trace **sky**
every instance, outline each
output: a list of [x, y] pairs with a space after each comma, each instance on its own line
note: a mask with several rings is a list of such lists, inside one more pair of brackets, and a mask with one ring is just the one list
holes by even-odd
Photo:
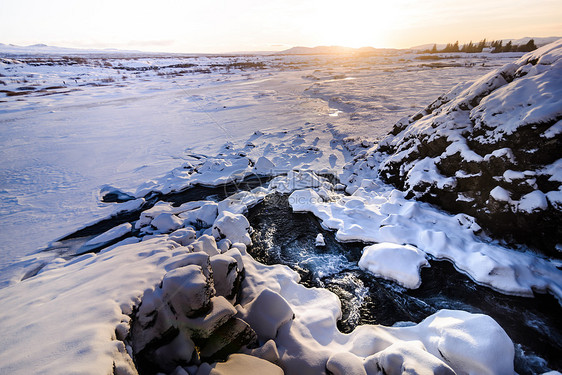
[[406, 48], [422, 44], [477, 41], [486, 38], [490, 40], [508, 38], [562, 36], [562, 0], [467, 0], [461, 1], [427, 0], [186, 0], [134, 0], [0, 0], [0, 43], [22, 45], [28, 45], [41, 43], [55, 46], [85, 48], [112, 48], [162, 52], [181, 52], [204, 53], [244, 51], [275, 51], [297, 46], [340, 45], [349, 47]]

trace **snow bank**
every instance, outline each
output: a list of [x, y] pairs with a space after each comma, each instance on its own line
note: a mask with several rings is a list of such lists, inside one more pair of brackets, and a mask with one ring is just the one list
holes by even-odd
[[100, 255], [87, 254], [66, 264], [53, 268], [34, 277], [0, 290], [0, 298], [4, 306], [0, 313], [2, 332], [0, 355], [1, 372], [16, 374], [27, 374], [37, 372], [57, 374], [62, 372], [89, 374], [112, 371], [113, 366], [134, 373], [134, 366], [123, 342], [116, 338], [115, 330], [121, 323], [128, 327], [133, 306], [138, 305], [144, 290], [152, 288], [160, 282], [169, 264], [187, 252], [176, 243], [166, 239], [155, 239], [132, 245], [122, 246]]
[[559, 123], [562, 118], [562, 39], [485, 75], [473, 83], [460, 84], [415, 115], [398, 122], [390, 134], [381, 140], [377, 147], [356, 158], [347, 168], [347, 181], [351, 190], [358, 188], [363, 178], [373, 178], [373, 172], [389, 183], [406, 192], [407, 196], [436, 204], [451, 212], [463, 212], [473, 216], [488, 230], [497, 235], [530, 245], [550, 255], [561, 237], [562, 217], [558, 199], [562, 186], [555, 176], [560, 162], [562, 140]]
[[[379, 180], [372, 180], [370, 184], [364, 178], [363, 185], [375, 187], [370, 189], [359, 188], [350, 196], [331, 193], [331, 201], [324, 201], [314, 189], [295, 190], [288, 199], [294, 211], [309, 211], [320, 219], [324, 227], [336, 231], [336, 238], [341, 241], [361, 241], [367, 243], [384, 243], [371, 249], [378, 249], [389, 246], [383, 253], [392, 255], [386, 259], [378, 250], [365, 250], [360, 265], [378, 275], [395, 280], [409, 287], [418, 286], [418, 270], [428, 256], [435, 259], [447, 259], [453, 262], [456, 268], [465, 273], [478, 283], [486, 285], [504, 293], [533, 297], [533, 291], [549, 291], [562, 301], [562, 272], [555, 264], [532, 253], [511, 250], [492, 242], [485, 242], [476, 235], [482, 230], [472, 217], [462, 214], [450, 215], [440, 211], [425, 203], [407, 200], [404, 193], [387, 186]], [[402, 245], [414, 245], [418, 251], [408, 252]]]
[[[280, 326], [274, 339], [281, 364], [286, 374], [320, 374], [328, 370], [336, 374], [375, 374], [383, 371], [388, 374], [401, 373], [408, 368], [415, 369], [416, 373], [499, 374], [513, 374], [514, 347], [510, 339], [496, 322], [488, 316], [460, 311], [442, 310], [416, 325], [400, 328], [368, 325], [360, 326], [349, 334], [341, 334], [335, 326], [341, 312], [338, 298], [324, 289], [307, 288], [297, 283], [298, 275], [284, 266], [266, 266], [253, 261], [249, 255], [244, 255], [247, 276], [244, 282], [244, 298], [241, 303], [242, 307], [251, 305], [267, 290], [268, 300], [276, 298], [284, 308], [279, 311], [294, 312], [294, 319]], [[279, 319], [274, 321], [272, 328], [279, 326]]]

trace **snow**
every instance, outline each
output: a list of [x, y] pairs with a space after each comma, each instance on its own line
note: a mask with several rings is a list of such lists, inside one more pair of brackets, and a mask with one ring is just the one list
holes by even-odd
[[218, 204], [214, 202], [208, 202], [199, 207], [192, 210], [182, 212], [179, 215], [180, 218], [184, 219], [184, 224], [193, 225], [206, 228], [211, 226], [214, 222], [218, 214]]
[[354, 373], [364, 373], [366, 368], [376, 368], [377, 364], [385, 364], [386, 373], [401, 373], [402, 363], [393, 361], [385, 362], [383, 358], [393, 350], [399, 351], [404, 356], [413, 341], [419, 341], [416, 361], [417, 371], [435, 372], [439, 369], [451, 368], [457, 373], [473, 373], [484, 374], [513, 373], [513, 357], [514, 349], [510, 339], [496, 322], [488, 316], [460, 311], [441, 310], [418, 324], [400, 328], [364, 325], [357, 328], [350, 334], [343, 334], [337, 330], [335, 323], [340, 313], [339, 302], [334, 295], [323, 289], [309, 289], [296, 283], [296, 274], [282, 266], [265, 266], [249, 260], [247, 254], [244, 259], [248, 277], [244, 280], [245, 288], [251, 292], [242, 305], [255, 298], [266, 287], [287, 301], [294, 314], [294, 321], [280, 326], [276, 339], [279, 355], [287, 374], [316, 374], [323, 371], [326, 365], [338, 373], [347, 373], [353, 369]]
[[177, 216], [166, 212], [162, 212], [155, 217], [151, 222], [150, 225], [156, 229], [155, 233], [169, 233], [174, 231], [182, 227], [183, 221]]
[[[349, 150], [335, 143], [347, 137], [381, 138], [396, 120], [424, 106], [426, 102], [460, 81], [471, 79], [512, 59], [504, 56], [487, 59], [485, 68], [479, 64], [443, 69], [427, 69], [407, 56], [366, 57], [345, 65], [339, 57], [260, 56], [248, 57], [142, 55], [120, 51], [73, 51], [55, 51], [49, 47], [19, 48], [3, 46], [0, 84], [0, 89], [15, 92], [22, 86], [35, 87], [33, 91], [17, 96], [0, 95], [4, 102], [0, 114], [0, 158], [4, 161], [0, 170], [0, 199], [2, 206], [0, 241], [2, 256], [0, 266], [3, 283], [14, 276], [6, 267], [22, 256], [43, 247], [50, 241], [105, 217], [116, 210], [134, 210], [142, 203], [100, 204], [96, 191], [108, 184], [121, 192], [137, 191], [138, 198], [153, 190], [165, 191], [180, 190], [194, 184], [213, 184], [221, 172], [262, 173], [285, 173], [294, 168], [338, 171], [349, 158]], [[355, 109], [334, 118], [328, 101], [313, 96], [311, 85], [329, 96], [340, 96]], [[258, 166], [256, 170], [243, 156], [235, 160], [222, 146], [227, 142], [239, 148], [249, 140], [256, 146], [241, 149]], [[266, 68], [258, 70], [231, 68], [227, 75], [225, 66], [238, 63], [263, 63]], [[216, 173], [191, 174], [208, 161], [206, 168], [216, 168]], [[223, 152], [223, 167], [207, 159]], [[354, 75], [355, 80], [334, 79], [343, 74]], [[483, 62], [482, 57], [470, 57], [467, 61]], [[275, 167], [266, 162], [259, 157], [266, 157]], [[389, 69], [394, 79], [388, 81]], [[321, 77], [316, 81], [305, 77]], [[34, 235], [28, 235], [31, 225]]]
[[427, 261], [425, 253], [412, 246], [404, 246], [391, 243], [379, 243], [364, 248], [363, 253], [359, 262], [359, 267], [366, 270], [380, 277], [393, 280], [406, 288], [415, 289], [421, 286], [420, 267], [429, 265]]
[[[543, 71], [531, 72], [510, 84], [497, 89], [490, 95], [484, 98], [480, 103], [471, 113], [472, 120], [476, 122], [476, 127], [484, 123], [486, 127], [494, 129], [493, 132], [486, 132], [487, 137], [482, 137], [486, 142], [490, 142], [490, 137], [499, 139], [516, 131], [519, 127], [529, 124], [545, 123], [559, 119], [562, 114], [562, 59], [557, 58], [550, 69]], [[532, 106], [532, 110], [528, 109]]]
[[131, 362], [123, 342], [115, 339], [115, 327], [122, 322], [128, 323], [130, 313], [146, 288], [152, 288], [161, 281], [166, 269], [166, 262], [182, 255], [186, 251], [173, 251], [178, 245], [171, 240], [155, 239], [137, 244], [118, 247], [111, 251], [52, 269], [26, 281], [1, 289], [0, 296], [4, 307], [0, 313], [2, 328], [0, 359], [2, 371], [14, 374], [34, 372], [53, 373], [68, 372], [97, 374], [104, 369], [111, 369], [114, 362], [120, 366]]
[[509, 202], [511, 202], [511, 193], [505, 189], [499, 186], [496, 186], [495, 188], [490, 191], [490, 197], [491, 197], [498, 201]]
[[[35, 277], [0, 290], [5, 309], [0, 314], [3, 327], [3, 350], [0, 355], [3, 370], [13, 373], [26, 373], [31, 369], [57, 373], [63, 368], [68, 372], [97, 373], [115, 368], [119, 371], [131, 371], [132, 363], [123, 341], [129, 328], [130, 314], [142, 299], [140, 323], [149, 325], [151, 311], [165, 301], [182, 320], [187, 329], [203, 333], [220, 323], [206, 320], [188, 318], [213, 301], [213, 319], [224, 319], [235, 312], [252, 326], [258, 335], [261, 346], [273, 342], [279, 359], [287, 373], [313, 374], [327, 366], [337, 372], [352, 368], [361, 371], [365, 358], [383, 364], [390, 374], [402, 365], [384, 360], [390, 351], [409, 354], [411, 341], [418, 339], [417, 352], [424, 360], [419, 362], [428, 370], [451, 367], [456, 371], [485, 373], [513, 372], [513, 344], [497, 323], [487, 316], [456, 311], [441, 311], [417, 325], [400, 328], [376, 326], [361, 326], [348, 336], [340, 333], [335, 323], [340, 314], [340, 302], [331, 292], [321, 289], [309, 289], [299, 284], [297, 273], [284, 266], [265, 266], [255, 261], [246, 253], [244, 244], [233, 245], [225, 254], [219, 255], [213, 238], [204, 234], [185, 248], [171, 238], [178, 238], [178, 231], [134, 244], [115, 247], [97, 255], [91, 253], [77, 261], [64, 263], [40, 273]], [[219, 297], [212, 297], [215, 288], [228, 294], [229, 264], [236, 264], [237, 273], [244, 267], [246, 275], [242, 285], [244, 292], [240, 305], [235, 309]], [[193, 344], [179, 336], [165, 348], [154, 353], [165, 366], [176, 356], [190, 353]], [[160, 321], [142, 335], [138, 345], [146, 345], [161, 324], [174, 324]], [[213, 277], [217, 277], [214, 289], [208, 278], [212, 274], [206, 270], [209, 254]], [[249, 229], [238, 227], [237, 237]], [[248, 358], [243, 363], [263, 363]], [[205, 372], [206, 365], [199, 369]]]
[[536, 190], [521, 197], [518, 206], [519, 210], [531, 213], [535, 211], [539, 211], [544, 210], [548, 208], [548, 203], [545, 194], [538, 190]]
[[218, 219], [213, 223], [213, 235], [218, 238], [227, 238], [234, 243], [242, 243], [249, 246], [252, 242], [249, 233], [250, 225], [246, 217], [241, 214], [234, 214], [227, 211], [224, 211]]
[[[11, 265], [0, 293], [1, 302], [0, 373], [135, 373], [130, 347], [124, 341], [131, 327], [130, 315], [137, 310], [146, 329], [140, 335], [145, 346], [162, 326], [177, 327], [206, 336], [226, 318], [244, 319], [257, 333], [260, 346], [246, 351], [280, 363], [287, 374], [317, 374], [328, 370], [335, 374], [370, 373], [381, 369], [390, 374], [410, 369], [422, 372], [497, 374], [513, 372], [514, 343], [490, 316], [442, 309], [419, 323], [392, 327], [365, 325], [343, 335], [336, 324], [341, 315], [340, 301], [331, 291], [299, 285], [299, 275], [285, 266], [266, 266], [255, 261], [246, 251], [252, 229], [244, 213], [269, 194], [284, 193], [295, 211], [312, 211], [326, 229], [335, 230], [337, 240], [376, 243], [365, 248], [359, 266], [412, 289], [420, 285], [419, 269], [430, 259], [448, 259], [476, 281], [506, 293], [529, 296], [535, 291], [549, 291], [562, 300], [561, 272], [554, 263], [527, 252], [517, 252], [476, 236], [481, 229], [469, 215], [449, 215], [423, 203], [414, 201], [365, 172], [362, 178], [335, 187], [321, 172], [345, 173], [344, 164], [374, 146], [360, 137], [379, 139], [389, 130], [385, 123], [409, 113], [428, 97], [475, 73], [468, 68], [454, 68], [435, 73], [411, 63], [397, 63], [398, 55], [370, 73], [363, 70], [379, 58], [360, 63], [353, 73], [361, 79], [344, 79], [338, 74], [350, 68], [333, 65], [324, 72], [312, 68], [304, 57], [291, 57], [283, 62], [304, 64], [293, 71], [277, 68], [267, 71], [178, 75], [173, 82], [153, 71], [140, 70], [142, 79], [134, 78], [132, 69], [157, 66], [171, 73], [173, 64], [183, 59], [110, 60], [113, 69], [93, 66], [32, 66], [24, 62], [2, 65], [11, 77], [7, 89], [15, 89], [23, 75], [40, 74], [44, 85], [64, 79], [74, 91], [28, 96], [22, 102], [6, 96], [7, 106], [0, 113], [0, 122], [10, 124], [10, 131], [2, 129], [2, 156], [7, 163], [0, 172], [4, 177], [0, 198], [8, 205], [0, 222], [16, 239], [1, 238], [4, 247], [35, 248], [76, 228], [77, 224], [140, 209], [152, 194], [182, 191], [192, 186], [236, 183], [249, 176], [268, 175], [274, 177], [267, 186], [235, 194], [217, 203], [210, 197], [176, 207], [163, 201], [142, 212], [137, 223], [124, 223], [86, 242], [89, 247], [112, 243], [133, 232], [140, 237], [127, 238], [97, 253], [88, 253], [68, 260], [57, 253], [36, 253], [15, 263], [13, 253], [6, 264]], [[190, 373], [234, 373], [240, 368], [249, 373], [281, 373], [272, 363], [243, 354], [232, 354], [227, 363], [187, 367]], [[189, 363], [195, 346], [188, 336], [182, 335], [154, 351], [156, 358], [177, 375], [188, 370], [176, 367], [178, 358]], [[101, 204], [91, 195], [108, 183], [121, 187], [112, 192], [134, 191], [134, 199], [120, 204]], [[519, 209], [535, 211], [560, 197], [535, 191], [520, 198]], [[475, 95], [506, 84], [496, 72], [472, 85], [457, 86]], [[428, 159], [426, 164], [410, 170], [412, 181], [423, 181], [426, 172], [440, 177]], [[196, 57], [198, 68], [229, 61], [221, 57]], [[240, 274], [245, 273], [240, 299], [229, 299]], [[80, 80], [109, 86], [73, 85], [70, 77], [82, 75]], [[45, 226], [30, 240], [21, 236], [40, 224]], [[542, 117], [558, 103], [553, 99], [535, 116]], [[556, 64], [555, 53], [541, 57], [542, 64]], [[126, 79], [123, 87], [101, 77], [117, 79], [121, 73]], [[39, 266], [37, 275], [22, 280], [21, 275]], [[397, 73], [392, 86], [385, 86], [389, 71]], [[157, 308], [161, 313], [157, 325], [149, 326]], [[212, 315], [195, 316], [212, 305]], [[438, 185], [453, 184], [451, 179], [438, 179]], [[530, 80], [544, 73], [527, 71]], [[505, 193], [495, 188], [492, 195], [502, 197]], [[335, 101], [332, 92], [337, 90], [342, 97]], [[269, 64], [279, 57], [262, 57]], [[375, 106], [369, 98], [380, 95]], [[461, 143], [450, 152], [465, 149]], [[315, 243], [325, 243], [321, 233]], [[154, 133], [155, 125], [166, 131]], [[429, 86], [422, 95], [419, 86]], [[342, 113], [331, 118], [334, 109]]]
[[543, 133], [544, 137], [549, 138], [553, 138], [561, 133], [562, 133], [562, 120], [560, 120], [548, 129]]
[[316, 236], [315, 241], [315, 246], [320, 247], [326, 246], [324, 238], [321, 232]]
[[[562, 272], [546, 259], [539, 258], [534, 253], [511, 250], [496, 243], [484, 241], [476, 235], [481, 229], [474, 219], [466, 215], [450, 215], [437, 210], [428, 204], [405, 199], [405, 194], [385, 185], [379, 180], [372, 185], [380, 188], [372, 190], [359, 188], [350, 196], [333, 193], [331, 201], [325, 202], [314, 189], [295, 190], [289, 197], [289, 203], [295, 212], [310, 212], [320, 219], [324, 227], [336, 231], [336, 238], [341, 241], [361, 241], [367, 243], [389, 243], [397, 245], [412, 245], [428, 256], [437, 259], [447, 259], [453, 262], [456, 268], [469, 276], [478, 283], [489, 286], [504, 293], [525, 296], [533, 296], [534, 291], [549, 291], [562, 301]], [[410, 270], [409, 275], [416, 275], [422, 256], [411, 256], [415, 265], [396, 267], [381, 265], [376, 268], [376, 273], [413, 287], [417, 286], [416, 277], [406, 279], [402, 273], [404, 268]], [[523, 203], [523, 208], [536, 209], [545, 203], [537, 194], [532, 194]], [[494, 195], [501, 199], [510, 198], [504, 189], [497, 187], [494, 191]], [[368, 264], [369, 256], [362, 261], [365, 268], [376, 267]]]
[[124, 223], [111, 229], [106, 232], [99, 235], [86, 242], [81, 248], [77, 250], [77, 255], [90, 251], [93, 249], [101, 247], [104, 245], [116, 240], [130, 233], [132, 229], [132, 225], [129, 223]]

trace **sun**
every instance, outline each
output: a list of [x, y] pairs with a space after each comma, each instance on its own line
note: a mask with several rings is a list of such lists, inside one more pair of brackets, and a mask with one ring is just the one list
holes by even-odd
[[385, 47], [389, 45], [389, 38], [393, 30], [399, 26], [401, 20], [400, 15], [401, 10], [399, 2], [354, 0], [345, 2], [328, 0], [318, 4], [310, 18], [310, 22], [306, 27], [309, 39], [313, 39], [317, 45], [338, 45], [357, 48], [366, 46], [379, 47]]

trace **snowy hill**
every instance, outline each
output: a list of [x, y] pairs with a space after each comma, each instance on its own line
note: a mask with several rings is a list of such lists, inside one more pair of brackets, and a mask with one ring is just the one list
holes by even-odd
[[504, 45], [511, 41], [512, 45], [523, 45], [527, 43], [532, 39], [534, 40], [535, 44], [539, 47], [541, 47], [554, 42], [555, 42], [562, 38], [559, 36], [555, 36], [553, 37], [527, 37], [516, 39], [503, 39], [502, 41]]
[[549, 254], [558, 254], [562, 230], [562, 40], [525, 55], [517, 61], [490, 73], [473, 83], [460, 84], [412, 117], [401, 120], [372, 153], [354, 164], [358, 168], [365, 160], [379, 160], [378, 173], [382, 179], [407, 192], [409, 196], [438, 205], [454, 213], [462, 212], [476, 217], [480, 224], [495, 234], [534, 246]]
[[302, 47], [298, 46], [300, 47], [295, 47], [282, 51], [275, 53], [282, 55], [313, 55], [336, 54], [376, 54], [376, 53], [393, 51], [393, 49], [379, 49], [371, 47], [366, 47], [356, 48], [337, 46], [328, 46], [306, 47]]

